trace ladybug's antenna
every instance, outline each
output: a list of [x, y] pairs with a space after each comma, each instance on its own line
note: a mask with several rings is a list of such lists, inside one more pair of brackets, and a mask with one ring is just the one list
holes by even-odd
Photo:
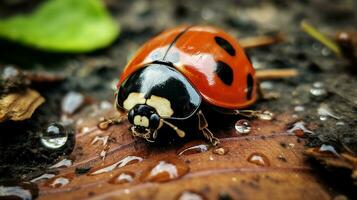
[[160, 119], [162, 122], [169, 126], [173, 129], [174, 129], [178, 136], [182, 138], [183, 137], [185, 136], [185, 132], [180, 129], [176, 126], [171, 123], [166, 121], [162, 119]]

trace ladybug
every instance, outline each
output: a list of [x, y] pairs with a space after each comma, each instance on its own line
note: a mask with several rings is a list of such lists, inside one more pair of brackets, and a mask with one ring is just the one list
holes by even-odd
[[143, 138], [150, 142], [154, 142], [157, 137], [158, 131], [164, 124], [174, 129], [179, 137], [185, 137], [185, 132], [172, 121], [179, 120], [186, 120], [196, 115], [198, 119], [198, 129], [213, 145], [217, 145], [219, 141], [208, 128], [208, 124], [201, 106], [203, 103], [228, 113], [239, 113], [239, 109], [246, 107], [254, 103], [257, 97], [257, 87], [254, 68], [243, 49], [233, 37], [218, 28], [210, 26], [180, 26], [167, 30], [145, 43], [126, 66], [117, 85], [116, 98], [116, 106], [118, 110], [127, 112], [127, 117], [132, 126], [130, 130], [134, 136]]

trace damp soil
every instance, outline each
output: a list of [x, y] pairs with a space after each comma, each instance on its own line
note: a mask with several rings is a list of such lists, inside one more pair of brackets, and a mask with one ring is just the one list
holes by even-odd
[[[114, 87], [121, 71], [129, 59], [143, 43], [166, 28], [182, 24], [206, 24], [218, 26], [238, 38], [243, 38], [280, 32], [285, 35], [286, 41], [275, 45], [247, 50], [256, 69], [278, 69], [293, 68], [299, 71], [299, 77], [262, 82], [263, 93], [279, 95], [276, 99], [260, 100], [251, 108], [268, 110], [277, 113], [288, 113], [297, 119], [295, 121], [304, 120], [315, 133], [308, 135], [306, 147], [318, 147], [324, 144], [333, 145], [337, 151], [347, 150], [356, 156], [357, 150], [356, 118], [357, 102], [356, 79], [357, 65], [336, 56], [328, 49], [302, 32], [299, 26], [301, 20], [306, 19], [328, 35], [334, 35], [337, 31], [352, 30], [357, 22], [356, 1], [321, 0], [317, 1], [262, 1], [254, 0], [221, 2], [216, 0], [196, 1], [124, 1], [104, 0], [113, 17], [121, 24], [121, 33], [117, 40], [109, 47], [86, 54], [58, 54], [39, 51], [2, 40], [0, 40], [0, 65], [4, 67], [12, 65], [24, 70], [34, 72], [43, 72], [66, 77], [63, 81], [46, 84], [37, 83], [31, 86], [42, 94], [47, 101], [35, 111], [31, 119], [20, 122], [8, 122], [0, 123], [0, 180], [17, 180], [32, 173], [36, 173], [50, 164], [65, 151], [56, 152], [44, 150], [39, 143], [39, 136], [50, 123], [61, 121], [62, 112], [60, 104], [67, 91], [75, 91], [84, 94], [87, 105], [104, 101], [113, 102]], [[34, 1], [33, 5], [25, 1], [4, 1], [0, 6], [0, 12], [3, 18], [21, 12], [29, 12], [41, 1]], [[329, 108], [336, 117], [321, 118], [318, 111], [321, 106]], [[312, 91], [317, 86], [324, 94]]]

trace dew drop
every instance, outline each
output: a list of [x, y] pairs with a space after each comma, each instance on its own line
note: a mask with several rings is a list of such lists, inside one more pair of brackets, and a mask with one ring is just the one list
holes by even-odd
[[228, 153], [229, 149], [226, 147], [217, 147], [213, 149], [213, 153], [215, 154], [222, 155], [226, 155]]
[[270, 81], [264, 81], [260, 83], [261, 90], [262, 89], [270, 90], [274, 88], [274, 84]]
[[325, 90], [324, 85], [322, 82], [315, 82], [310, 90], [310, 94], [312, 94], [314, 96], [318, 97], [322, 96], [326, 96], [327, 95], [327, 91]]
[[330, 145], [322, 144], [320, 148], [319, 149], [320, 152], [328, 152], [333, 154], [338, 157], [340, 156], [332, 145]]
[[314, 132], [310, 130], [308, 130], [305, 126], [305, 122], [301, 121], [299, 121], [295, 123], [287, 130], [287, 133], [292, 133], [299, 137], [305, 137], [305, 133], [308, 133], [313, 134]]
[[63, 167], [68, 167], [72, 165], [72, 160], [66, 158], [53, 165], [48, 168], [51, 169]]
[[205, 144], [201, 144], [193, 146], [186, 148], [185, 148], [182, 150], [177, 151], [179, 152], [178, 155], [187, 155], [199, 153], [207, 152], [209, 148], [209, 146]]
[[274, 115], [272, 112], [268, 111], [264, 111], [261, 113], [257, 113], [257, 115], [259, 119], [269, 121], [273, 119]]
[[55, 174], [49, 174], [45, 173], [47, 174], [42, 174], [42, 175], [31, 180], [30, 182], [37, 182], [41, 180], [47, 179], [51, 179], [51, 178], [55, 177]]
[[13, 182], [0, 182], [0, 199], [14, 199], [29, 200], [36, 199], [39, 191], [37, 186], [34, 183], [28, 182], [17, 183]]
[[67, 114], [72, 114], [83, 104], [84, 100], [84, 96], [80, 93], [72, 91], [69, 91], [65, 96], [62, 101], [61, 107], [63, 112]]
[[94, 136], [96, 137], [92, 140], [91, 144], [93, 145], [97, 143], [99, 140], [101, 142], [104, 147], [107, 143], [109, 138], [109, 136]]
[[135, 163], [140, 162], [144, 159], [143, 158], [136, 156], [126, 156], [126, 157], [113, 164], [109, 164], [111, 165], [98, 169], [94, 169], [93, 171], [95, 171], [89, 174], [92, 175], [96, 175], [112, 171], [113, 170], [116, 168], [120, 168], [125, 166], [131, 164]]
[[305, 111], [305, 107], [303, 106], [295, 106], [294, 109], [295, 112], [301, 112]]
[[129, 183], [133, 181], [135, 176], [136, 175], [132, 172], [122, 172], [120, 173], [112, 178], [113, 179], [109, 180], [109, 183], [114, 184], [120, 184]]
[[56, 188], [63, 187], [68, 184], [70, 183], [71, 179], [72, 178], [68, 177], [62, 176], [64, 177], [58, 177], [50, 179], [46, 184], [47, 188], [48, 187]]
[[266, 166], [264, 167], [270, 166], [270, 164], [269, 160], [264, 154], [260, 153], [254, 153], [250, 155], [247, 160], [248, 162], [261, 166]]
[[176, 199], [179, 200], [204, 200], [208, 198], [205, 198], [202, 194], [192, 191], [182, 191], [184, 192], [180, 193]]
[[319, 114], [319, 119], [322, 121], [324, 121], [328, 119], [328, 117], [331, 117], [338, 120], [341, 118], [333, 113], [333, 112], [327, 104], [321, 104], [317, 110], [318, 116]]
[[346, 124], [342, 121], [339, 121], [335, 123], [337, 124], [335, 125], [340, 126], [344, 126]]
[[169, 158], [171, 159], [160, 160], [156, 162], [151, 166], [142, 174], [141, 179], [142, 181], [157, 182], [165, 182], [173, 180], [181, 177], [186, 174], [189, 170], [189, 168], [184, 162], [177, 158]]
[[42, 145], [47, 148], [52, 149], [58, 149], [62, 147], [67, 143], [68, 139], [68, 133], [64, 127], [61, 124], [57, 123], [51, 123], [47, 128], [40, 136], [40, 140]]
[[240, 120], [238, 120], [235, 124], [235, 128], [238, 133], [243, 134], [248, 134], [251, 130], [250, 122], [248, 120], [242, 119]]

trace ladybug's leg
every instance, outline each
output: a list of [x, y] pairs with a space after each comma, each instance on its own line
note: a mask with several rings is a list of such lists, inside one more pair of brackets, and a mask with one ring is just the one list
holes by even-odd
[[180, 129], [176, 126], [169, 122], [164, 120], [165, 119], [160, 119], [162, 122], [169, 126], [173, 129], [174, 129], [178, 136], [182, 138], [183, 137], [185, 136], [185, 132], [184, 131]]
[[213, 146], [217, 146], [219, 143], [219, 139], [214, 136], [212, 132], [208, 129], [208, 124], [207, 120], [206, 120], [204, 115], [201, 110], [197, 112], [199, 124], [199, 129], [202, 133], [206, 139], [207, 139], [211, 142]]

